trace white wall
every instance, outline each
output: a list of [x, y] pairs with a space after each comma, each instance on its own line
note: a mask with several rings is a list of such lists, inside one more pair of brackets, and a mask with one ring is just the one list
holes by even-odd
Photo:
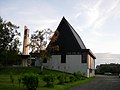
[[40, 60], [41, 59], [36, 57], [35, 66], [41, 66], [42, 65], [42, 61]]
[[[51, 59], [46, 62], [48, 63], [43, 63], [43, 66], [49, 69], [57, 70], [61, 71], [70, 72], [68, 73], [80, 72], [86, 76], [88, 77], [95, 76], [95, 61], [89, 54], [88, 57], [87, 63], [81, 63], [81, 55], [66, 55], [66, 63], [61, 63], [61, 55], [52, 55], [52, 58]], [[37, 59], [35, 63], [36, 66], [40, 66], [40, 63], [38, 59]]]
[[58, 70], [60, 65], [61, 59], [61, 55], [52, 55], [51, 59], [46, 62], [48, 63], [43, 63], [43, 65], [47, 68], [51, 69]]
[[69, 72], [69, 73], [80, 72], [84, 74], [86, 77], [87, 75], [87, 63], [81, 63], [81, 55], [66, 55], [66, 63], [61, 63], [61, 55], [52, 55], [52, 56], [51, 60], [46, 63], [43, 64], [45, 67], [50, 69], [62, 71]]

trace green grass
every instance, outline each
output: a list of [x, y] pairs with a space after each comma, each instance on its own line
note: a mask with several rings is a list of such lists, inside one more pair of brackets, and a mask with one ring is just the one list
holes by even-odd
[[13, 85], [10, 81], [10, 75], [0, 75], [0, 90], [24, 90], [24, 89], [22, 85], [19, 87], [19, 85], [17, 81], [19, 81], [17, 79], [19, 75], [13, 75], [15, 80], [14, 79], [14, 83]]
[[[19, 67], [15, 68], [9, 67], [10, 68], [6, 67], [8, 68], [3, 68], [1, 69], [0, 67], [0, 90], [26, 90], [24, 86], [23, 85], [22, 83], [19, 87], [18, 79], [21, 75], [21, 74], [29, 72], [38, 73], [40, 73], [40, 68], [38, 67], [27, 67], [21, 68], [23, 67], [19, 68], [21, 67], [17, 68]], [[63, 72], [54, 71], [50, 70], [44, 70], [43, 74], [39, 75], [39, 84], [37, 90], [66, 90], [70, 88], [70, 87], [77, 86], [81, 84], [87, 83], [88, 82], [92, 80], [94, 78], [87, 78], [84, 80], [82, 80], [74, 82], [66, 83], [63, 85], [58, 85], [58, 81], [56, 79], [55, 82], [55, 86], [54, 88], [50, 88], [44, 87], [46, 83], [42, 80], [42, 77], [46, 74], [54, 74], [56, 76], [62, 74]], [[14, 84], [13, 85], [10, 81], [10, 73], [14, 74], [13, 75], [14, 80]]]
[[65, 83], [64, 85], [60, 85], [56, 84], [54, 88], [45, 88], [44, 85], [41, 85], [39, 89], [38, 87], [38, 90], [67, 90], [72, 87], [81, 85], [82, 84], [88, 83], [89, 82], [94, 79], [93, 76], [92, 78], [88, 78], [84, 80], [74, 82], [70, 83]]

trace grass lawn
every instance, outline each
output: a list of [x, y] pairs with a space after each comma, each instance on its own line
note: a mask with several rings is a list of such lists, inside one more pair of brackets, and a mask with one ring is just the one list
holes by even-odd
[[[22, 85], [24, 84], [20, 84], [19, 86], [18, 79], [21, 75], [22, 74], [28, 72], [39, 73], [40, 69], [40, 68], [31, 67], [27, 67], [25, 68], [4, 68], [4, 70], [0, 68], [0, 90], [26, 90], [25, 86]], [[77, 86], [81, 84], [86, 83], [92, 80], [94, 78], [87, 78], [84, 80], [77, 81], [73, 82], [66, 83], [63, 85], [58, 85], [58, 80], [55, 80], [55, 84], [54, 88], [50, 88], [44, 87], [46, 83], [42, 80], [43, 76], [47, 74], [54, 74], [56, 76], [62, 74], [62, 72], [48, 70], [44, 70], [44, 74], [40, 74], [39, 77], [39, 84], [37, 90], [66, 90], [70, 88], [70, 87]], [[14, 84], [11, 83], [10, 78], [10, 73], [13, 73], [14, 83]]]

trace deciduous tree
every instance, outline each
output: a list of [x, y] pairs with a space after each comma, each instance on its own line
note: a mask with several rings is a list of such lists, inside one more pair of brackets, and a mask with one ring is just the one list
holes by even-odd
[[[31, 49], [31, 53], [36, 53], [37, 57], [41, 58], [40, 59], [41, 65], [42, 67], [43, 60], [49, 60], [51, 57], [51, 52], [54, 50], [59, 50], [59, 46], [57, 45], [53, 45], [53, 44], [57, 39], [57, 38], [59, 35], [57, 31], [55, 32], [52, 38], [51, 39], [52, 32], [53, 34], [52, 30], [48, 29], [43, 29], [45, 30], [38, 30], [33, 34], [31, 35], [30, 44], [31, 45], [29, 45]], [[50, 44], [51, 43], [49, 46], [48, 44], [48, 48], [47, 46], [47, 41], [49, 40], [51, 40]], [[47, 47], [47, 49], [45, 48]]]
[[8, 62], [8, 60], [12, 60], [17, 59], [15, 57], [18, 53], [19, 52], [18, 47], [21, 45], [19, 40], [18, 36], [20, 36], [20, 34], [17, 29], [19, 28], [19, 27], [13, 24], [9, 21], [8, 22], [3, 20], [0, 16], [0, 62], [1, 64], [5, 64], [5, 66]]
[[46, 60], [50, 59], [50, 55], [47, 51], [46, 49], [47, 43], [47, 42], [49, 38], [52, 33], [52, 30], [48, 29], [43, 29], [45, 30], [39, 30], [35, 31], [32, 35], [31, 33], [30, 44], [29, 45], [30, 47], [32, 55], [33, 53], [36, 54], [35, 56], [40, 59], [39, 60], [41, 63], [41, 67], [42, 65], [42, 63], [45, 58]]

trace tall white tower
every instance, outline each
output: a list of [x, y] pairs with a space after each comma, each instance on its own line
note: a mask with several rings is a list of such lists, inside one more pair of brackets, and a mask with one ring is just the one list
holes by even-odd
[[28, 55], [29, 45], [28, 47], [29, 43], [29, 28], [28, 30], [27, 26], [24, 26], [24, 33], [23, 46], [23, 55]]
[[[29, 30], [26, 25], [25, 27], [24, 25], [24, 31], [23, 44], [23, 56], [30, 54], [28, 53], [29, 47]], [[31, 63], [30, 62], [29, 58], [24, 58], [22, 61], [22, 66], [27, 66]]]

